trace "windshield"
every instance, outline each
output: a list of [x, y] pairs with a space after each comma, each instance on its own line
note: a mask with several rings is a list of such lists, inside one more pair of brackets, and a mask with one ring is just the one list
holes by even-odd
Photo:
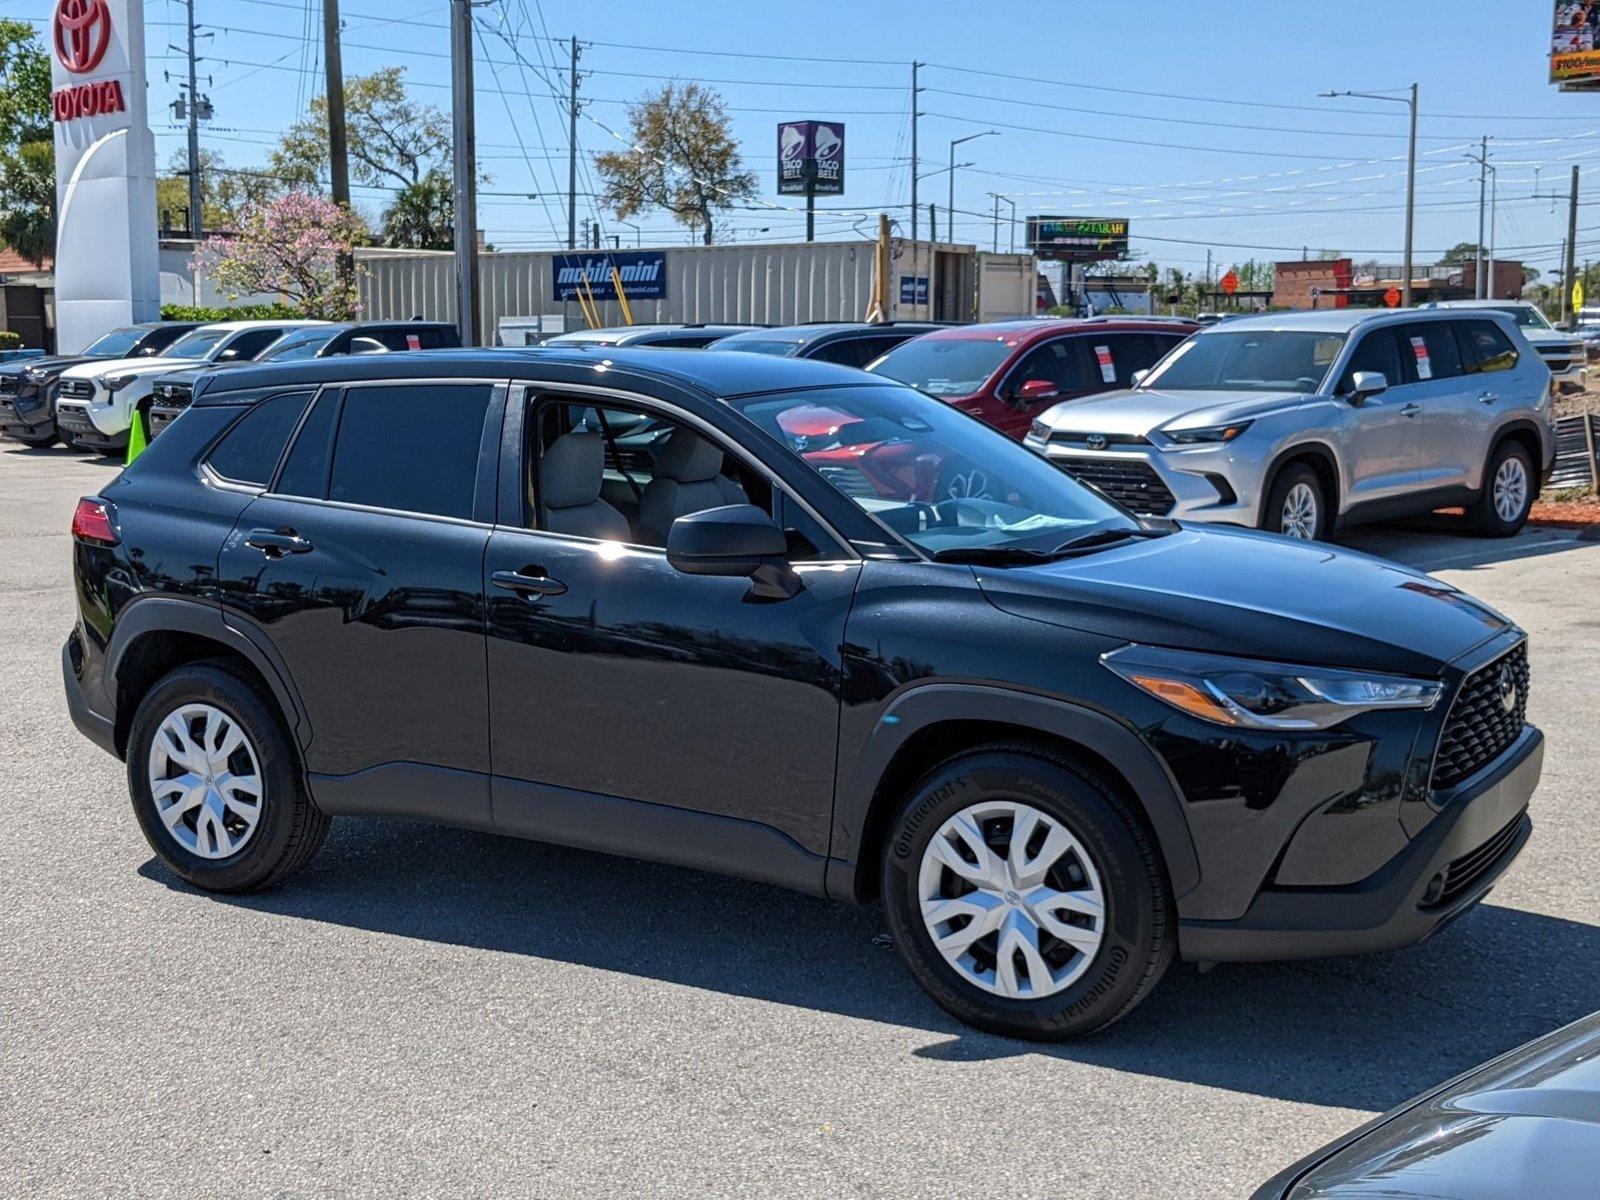
[[1516, 324], [1520, 329], [1540, 331], [1551, 331], [1552, 327], [1540, 311], [1535, 308], [1524, 305], [1517, 305], [1501, 310], [1513, 316]]
[[932, 396], [965, 396], [978, 392], [1014, 349], [1016, 342], [997, 337], [921, 337], [902, 343], [868, 366], [869, 371], [907, 384]]
[[1314, 392], [1318, 389], [1344, 343], [1345, 335], [1337, 333], [1275, 330], [1245, 331], [1205, 331], [1180, 344], [1141, 381], [1140, 388], [1210, 391]]
[[208, 329], [203, 327], [192, 331], [176, 341], [163, 352], [162, 357], [205, 359], [228, 335], [230, 331], [221, 329]]
[[83, 352], [87, 355], [120, 358], [132, 356], [135, 348], [147, 331], [139, 328], [127, 327], [113, 330], [99, 338]]
[[284, 361], [312, 358], [331, 340], [332, 334], [326, 330], [318, 330], [286, 335], [273, 344], [257, 358], [257, 362]]
[[927, 554], [996, 549], [1049, 553], [1068, 541], [1090, 533], [1141, 530], [1135, 518], [1004, 435], [979, 422], [907, 388], [883, 385], [760, 395], [732, 403], [862, 509]]

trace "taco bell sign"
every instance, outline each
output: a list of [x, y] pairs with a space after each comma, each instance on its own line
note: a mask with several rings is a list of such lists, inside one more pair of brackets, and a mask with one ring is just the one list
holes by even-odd
[[844, 144], [845, 128], [843, 123], [807, 120], [781, 123], [778, 127], [778, 193], [785, 194], [839, 195], [844, 192]]
[[76, 352], [115, 326], [159, 318], [159, 268], [156, 226], [154, 145], [147, 118], [143, 0], [56, 0], [46, 35], [51, 51], [57, 210], [55, 293], [57, 345], [62, 352]]

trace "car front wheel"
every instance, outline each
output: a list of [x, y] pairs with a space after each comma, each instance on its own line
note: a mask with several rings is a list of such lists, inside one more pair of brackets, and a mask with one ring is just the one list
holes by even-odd
[[1527, 520], [1535, 498], [1535, 476], [1531, 457], [1522, 446], [1514, 442], [1505, 442], [1498, 447], [1486, 467], [1483, 490], [1469, 514], [1474, 528], [1483, 535], [1495, 537], [1509, 537], [1521, 530]]
[[331, 821], [313, 803], [301, 779], [296, 753], [270, 699], [247, 673], [227, 660], [212, 660], [178, 667], [154, 685], [138, 707], [129, 734], [127, 768], [134, 813], [151, 848], [175, 873], [194, 886], [221, 892], [244, 892], [277, 885], [311, 860], [325, 836]]
[[1329, 516], [1326, 497], [1320, 480], [1310, 466], [1295, 462], [1280, 472], [1269, 493], [1264, 513], [1263, 529], [1301, 540], [1323, 540], [1329, 531]]
[[1175, 919], [1156, 848], [1120, 794], [1105, 781], [1071, 761], [1031, 747], [996, 744], [965, 753], [932, 770], [914, 789], [892, 822], [883, 861], [883, 899], [893, 938], [914, 977], [938, 1004], [970, 1025], [995, 1033], [1034, 1040], [1061, 1040], [1102, 1028], [1131, 1010], [1158, 981], [1174, 953]]

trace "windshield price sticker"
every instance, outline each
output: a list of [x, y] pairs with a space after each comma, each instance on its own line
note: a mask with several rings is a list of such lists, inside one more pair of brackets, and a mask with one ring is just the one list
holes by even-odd
[[1093, 347], [1103, 382], [1112, 383], [1116, 382], [1116, 374], [1111, 352], [1108, 346], [1101, 345]]
[[1411, 336], [1409, 340], [1414, 354], [1418, 376], [1420, 380], [1428, 380], [1432, 378], [1430, 356], [1424, 338], [1420, 336]]

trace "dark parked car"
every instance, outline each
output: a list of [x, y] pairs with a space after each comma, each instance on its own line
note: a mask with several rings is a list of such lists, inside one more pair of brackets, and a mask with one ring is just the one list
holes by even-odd
[[0, 434], [30, 445], [48, 446], [58, 438], [55, 415], [54, 390], [62, 370], [97, 359], [112, 360], [133, 357], [152, 357], [160, 354], [185, 333], [198, 327], [198, 322], [150, 322], [116, 329], [99, 338], [80, 355], [40, 357], [0, 367]]
[[[454, 348], [460, 347], [459, 333], [453, 325], [441, 322], [403, 321], [399, 322], [346, 323], [298, 328], [282, 336], [257, 357], [256, 363], [275, 363], [346, 355]], [[244, 364], [245, 359], [179, 369], [155, 379], [149, 400], [140, 406], [149, 439], [155, 438], [191, 403], [196, 383], [202, 376]]]
[[714, 343], [716, 349], [762, 353], [778, 356], [813, 359], [854, 367], [863, 368], [896, 346], [922, 334], [945, 328], [940, 324], [924, 322], [838, 322], [755, 329], [732, 335]]
[[902, 344], [868, 367], [870, 371], [910, 385], [988, 423], [1019, 441], [1025, 436], [1034, 417], [1061, 401], [1127, 387], [1135, 372], [1147, 369], [1199, 327], [1164, 321], [1097, 318], [1089, 320], [1019, 320], [944, 328]]
[[[1526, 723], [1526, 636], [1491, 608], [1428, 576], [1357, 554], [1256, 533], [1136, 518], [992, 429], [907, 387], [829, 364], [725, 352], [534, 350], [362, 356], [232, 370], [211, 380], [185, 415], [99, 495], [81, 500], [72, 526], [79, 617], [62, 652], [68, 707], [80, 731], [127, 761], [133, 810], [155, 852], [195, 886], [233, 893], [278, 884], [306, 863], [340, 813], [418, 818], [742, 875], [844, 900], [882, 899], [896, 946], [933, 999], [967, 1022], [1020, 1037], [1061, 1038], [1103, 1026], [1133, 1008], [1173, 959], [1267, 959], [1395, 948], [1418, 940], [1483, 897], [1525, 844], [1543, 737]], [[868, 494], [836, 485], [837, 432], [861, 426], [863, 439], [909, 450]], [[953, 470], [986, 475], [988, 499], [942, 499], [933, 483]], [[648, 468], [617, 452], [617, 429], [652, 431]]]
[[1600, 1194], [1600, 1019], [1599, 1012], [1498, 1057], [1370, 1121], [1280, 1173], [1255, 1193], [1255, 1200], [1524, 1200], [1589, 1197]]
[[704, 348], [726, 336], [756, 327], [744, 324], [647, 324], [579, 330], [556, 335], [543, 344], [551, 346], [645, 347], [672, 347], [684, 349]]

